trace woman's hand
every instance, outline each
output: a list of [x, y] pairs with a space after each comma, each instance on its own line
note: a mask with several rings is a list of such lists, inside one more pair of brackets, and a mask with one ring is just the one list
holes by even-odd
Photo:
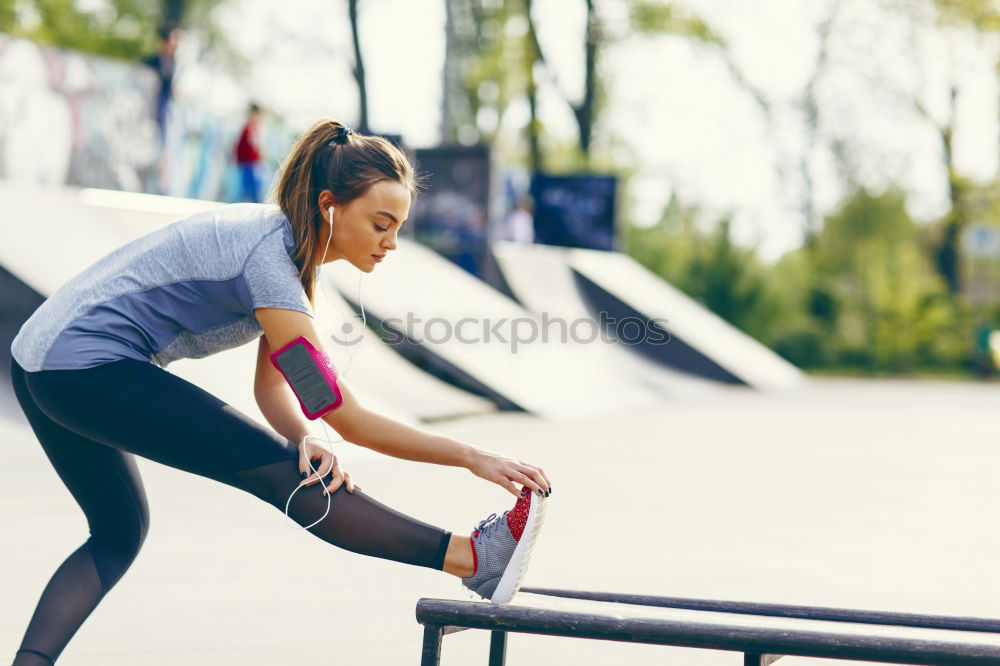
[[480, 449], [475, 454], [472, 462], [468, 468], [475, 475], [498, 484], [519, 498], [522, 494], [514, 484], [520, 484], [527, 487], [537, 493], [540, 489], [545, 496], [549, 493], [551, 485], [544, 471], [538, 467], [491, 451]]
[[[314, 436], [306, 435], [297, 446], [299, 450], [299, 469], [302, 474], [309, 474], [305, 481], [305, 485], [313, 485], [328, 474], [332, 472], [331, 482], [323, 489], [323, 494], [332, 493], [340, 487], [341, 483], [345, 483], [348, 491], [353, 493], [355, 488], [360, 488], [360, 486], [355, 486], [349, 474], [342, 470], [336, 456], [329, 449], [317, 442]], [[311, 472], [310, 463], [318, 471], [318, 475]]]

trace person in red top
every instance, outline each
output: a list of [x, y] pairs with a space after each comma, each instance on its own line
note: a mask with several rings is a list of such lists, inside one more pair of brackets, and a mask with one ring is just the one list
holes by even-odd
[[261, 110], [257, 104], [253, 103], [249, 106], [247, 118], [236, 146], [235, 154], [240, 180], [239, 201], [260, 202], [260, 186], [258, 172], [261, 156], [258, 133]]

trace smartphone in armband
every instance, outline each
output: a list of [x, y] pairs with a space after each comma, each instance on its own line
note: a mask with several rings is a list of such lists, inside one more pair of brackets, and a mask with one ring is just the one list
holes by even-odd
[[314, 420], [340, 406], [343, 399], [337, 380], [336, 371], [325, 352], [317, 350], [306, 337], [300, 336], [272, 354], [270, 358], [272, 365], [281, 372], [297, 397], [303, 412], [310, 420]]

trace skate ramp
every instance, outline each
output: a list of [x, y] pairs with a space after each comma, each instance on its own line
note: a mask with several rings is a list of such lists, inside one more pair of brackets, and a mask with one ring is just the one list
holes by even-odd
[[[586, 319], [599, 320], [598, 313], [586, 302], [571, 264], [573, 249], [553, 246], [497, 241], [490, 248], [505, 283], [519, 303], [538, 315], [545, 314], [568, 321]], [[593, 352], [605, 364], [612, 365], [633, 376], [643, 385], [667, 398], [674, 396], [717, 391], [719, 387], [717, 383], [670, 367], [664, 364], [651, 362], [632, 348], [637, 346], [619, 339], [610, 344], [596, 344]]]
[[591, 308], [609, 312], [617, 317], [638, 316], [646, 320], [666, 321], [665, 327], [671, 337], [671, 343], [655, 346], [641, 345], [634, 347], [636, 351], [664, 365], [706, 378], [728, 383], [741, 383], [762, 390], [784, 390], [801, 386], [806, 376], [794, 366], [769, 349], [724, 320], [629, 257], [621, 253], [574, 249], [569, 254], [568, 261]]
[[360, 309], [362, 299], [370, 321], [391, 344], [410, 360], [471, 391], [486, 396], [503, 409], [527, 411], [547, 418], [561, 418], [663, 404], [661, 396], [623, 369], [609, 363], [598, 342], [586, 344], [563, 339], [557, 331], [542, 334], [544, 323], [537, 315], [423, 246], [400, 238], [398, 250], [391, 253], [374, 271], [362, 278], [362, 297], [357, 297], [358, 270], [342, 261], [330, 268], [331, 278], [356, 311]]
[[384, 344], [375, 333], [361, 323], [328, 274], [334, 264], [326, 264], [323, 269], [315, 296], [317, 325], [318, 330], [328, 333], [324, 344], [337, 368], [346, 372], [345, 377], [349, 387], [359, 395], [365, 405], [369, 396], [379, 396], [385, 410], [407, 412], [424, 421], [433, 421], [495, 411], [495, 405], [491, 401], [453, 386], [419, 369]]
[[[160, 196], [89, 189], [45, 188], [0, 182], [0, 204], [7, 213], [0, 222], [0, 230], [5, 240], [0, 246], [0, 266], [24, 286], [1, 294], [5, 311], [10, 298], [20, 303], [15, 332], [41, 301], [27, 297], [34, 293], [43, 298], [98, 259], [124, 243], [195, 212], [222, 204]], [[346, 382], [365, 406], [408, 422], [438, 420], [494, 410], [491, 402], [460, 390], [412, 366], [383, 345], [376, 337], [365, 331], [366, 341], [359, 345]], [[252, 393], [257, 344], [250, 344], [203, 359], [183, 359], [169, 365], [169, 371], [201, 386], [249, 414], [260, 415]], [[332, 305], [317, 291], [316, 324], [321, 334], [342, 323], [335, 289], [325, 289], [335, 299]], [[326, 344], [337, 367], [345, 367], [348, 351]], [[3, 349], [5, 368], [9, 362], [9, 339]], [[342, 311], [350, 311], [341, 301]], [[315, 425], [316, 435], [323, 429]]]

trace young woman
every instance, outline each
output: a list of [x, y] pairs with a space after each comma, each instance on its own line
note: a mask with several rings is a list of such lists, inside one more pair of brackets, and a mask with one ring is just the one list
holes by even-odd
[[[147, 500], [135, 461], [136, 455], [226, 483], [272, 504], [306, 527], [317, 537], [349, 551], [449, 572], [481, 597], [506, 603], [520, 585], [552, 484], [541, 468], [470, 444], [428, 434], [364, 409], [342, 382], [340, 405], [321, 417], [347, 441], [407, 460], [464, 467], [518, 496], [513, 509], [482, 520], [472, 534], [458, 536], [395, 511], [363, 493], [330, 451], [311, 440], [292, 385], [271, 355], [304, 336], [315, 349], [317, 366], [324, 366], [322, 338], [313, 326], [313, 296], [320, 264], [342, 259], [368, 273], [391, 252], [420, 185], [404, 155], [383, 138], [359, 135], [335, 121], [319, 121], [300, 138], [285, 163], [277, 192], [277, 206], [238, 203], [197, 214], [141, 237], [108, 254], [51, 295], [24, 324], [12, 345], [12, 379], [17, 399], [50, 461], [86, 515], [91, 535], [57, 570], [43, 592], [14, 661], [16, 666], [54, 663], [72, 636], [135, 559], [149, 527]], [[273, 430], [264, 427], [202, 389], [162, 369], [177, 358], [199, 358], [258, 339], [259, 343], [254, 396]]]

